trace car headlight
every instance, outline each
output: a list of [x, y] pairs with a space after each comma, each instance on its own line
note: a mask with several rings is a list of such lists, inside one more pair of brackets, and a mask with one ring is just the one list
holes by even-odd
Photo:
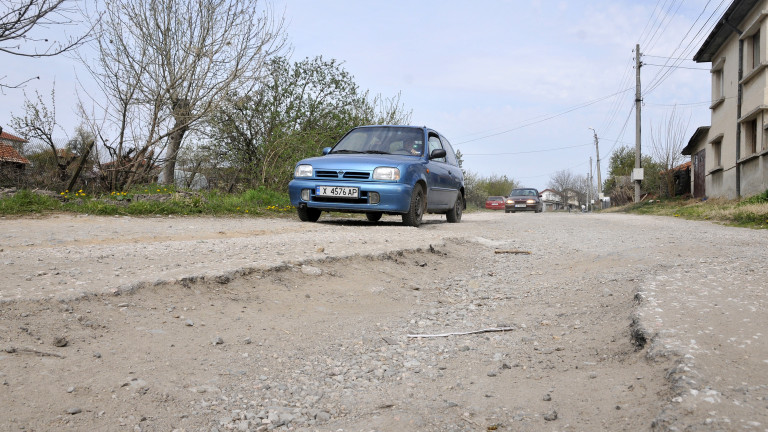
[[373, 180], [383, 180], [396, 181], [400, 179], [400, 172], [398, 168], [390, 167], [376, 167], [373, 172]]
[[525, 202], [528, 204], [534, 204], [537, 202], [533, 199], [529, 199]]
[[312, 177], [313, 175], [313, 167], [310, 165], [306, 164], [302, 164], [297, 166], [294, 173], [294, 177]]
[[514, 200], [510, 199], [509, 199], [505, 201], [507, 202], [505, 203], [510, 204], [514, 204]]

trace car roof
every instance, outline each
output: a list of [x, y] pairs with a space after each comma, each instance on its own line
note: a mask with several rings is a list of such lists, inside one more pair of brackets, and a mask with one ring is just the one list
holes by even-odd
[[357, 126], [351, 130], [357, 129], [370, 128], [407, 128], [418, 129], [418, 130], [434, 132], [434, 133], [438, 134], [440, 133], [433, 129], [426, 126], [404, 125], [398, 125], [391, 124], [387, 125], [365, 125]]

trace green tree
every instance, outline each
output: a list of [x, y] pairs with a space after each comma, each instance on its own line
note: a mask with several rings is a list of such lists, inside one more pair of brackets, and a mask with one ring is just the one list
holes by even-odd
[[468, 171], [464, 173], [465, 189], [465, 197], [467, 202], [479, 207], [484, 207], [487, 196], [508, 196], [509, 192], [519, 185], [514, 179], [510, 179], [505, 175], [498, 175], [494, 174], [488, 177], [481, 177], [475, 173]]
[[[610, 157], [609, 162], [608, 178], [604, 182], [603, 189], [604, 193], [611, 196], [612, 203], [616, 205], [622, 205], [632, 200], [634, 196], [634, 184], [630, 181], [630, 177], [635, 165], [635, 153], [634, 149], [627, 146], [623, 146], [613, 151]], [[644, 170], [644, 178], [641, 184], [641, 193], [659, 194], [661, 191], [662, 183], [660, 179], [660, 172], [663, 170], [659, 163], [655, 162], [652, 157], [646, 155], [641, 158], [641, 165]]]
[[292, 63], [287, 58], [277, 57], [268, 61], [266, 77], [256, 91], [244, 95], [233, 94], [227, 103], [213, 115], [209, 123], [211, 140], [226, 156], [228, 165], [235, 168], [239, 174], [237, 182], [250, 182], [251, 186], [262, 185], [275, 188], [284, 188], [291, 177], [295, 163], [305, 157], [319, 155], [323, 147], [331, 146], [352, 127], [364, 124], [392, 124], [409, 122], [410, 112], [405, 111], [399, 101], [399, 96], [389, 99], [370, 97], [369, 93], [360, 91], [352, 76], [335, 60], [324, 60], [321, 56]]

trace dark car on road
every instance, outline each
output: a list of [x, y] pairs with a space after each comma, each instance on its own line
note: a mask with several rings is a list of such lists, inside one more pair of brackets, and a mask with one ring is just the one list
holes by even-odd
[[323, 211], [364, 213], [369, 221], [376, 222], [385, 214], [402, 215], [403, 225], [420, 226], [424, 213], [443, 213], [449, 223], [460, 222], [465, 205], [464, 178], [455, 153], [447, 139], [435, 130], [426, 127], [374, 125], [357, 127], [351, 130], [333, 147], [323, 148], [323, 155], [299, 161], [295, 167], [294, 178], [289, 184], [290, 202], [296, 207], [300, 221], [317, 221]]
[[542, 206], [541, 195], [536, 188], [517, 188], [512, 190], [506, 199], [505, 208], [505, 213], [514, 213], [518, 211], [533, 211], [536, 213], [542, 212]]

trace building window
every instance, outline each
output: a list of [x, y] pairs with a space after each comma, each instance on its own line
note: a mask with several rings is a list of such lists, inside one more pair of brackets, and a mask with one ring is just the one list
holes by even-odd
[[712, 160], [714, 165], [713, 168], [717, 168], [722, 167], [721, 152], [722, 143], [722, 139], [712, 142]]
[[725, 84], [724, 73], [725, 57], [721, 57], [716, 61], [714, 61], [711, 71], [712, 87], [712, 103], [709, 109], [713, 109], [722, 103], [725, 97]]
[[757, 31], [751, 38], [751, 57], [752, 62], [751, 66], [753, 70], [760, 65], [760, 31]]
[[744, 130], [745, 156], [751, 155], [757, 153], [757, 140], [758, 134], [757, 123], [757, 119], [754, 119], [744, 122]]
[[761, 150], [764, 151], [768, 150], [768, 125], [764, 125], [763, 128], [762, 140], [761, 145]]
[[712, 78], [713, 80], [713, 101], [717, 101], [724, 98], [724, 88], [723, 71], [724, 70], [720, 69], [713, 72]]

